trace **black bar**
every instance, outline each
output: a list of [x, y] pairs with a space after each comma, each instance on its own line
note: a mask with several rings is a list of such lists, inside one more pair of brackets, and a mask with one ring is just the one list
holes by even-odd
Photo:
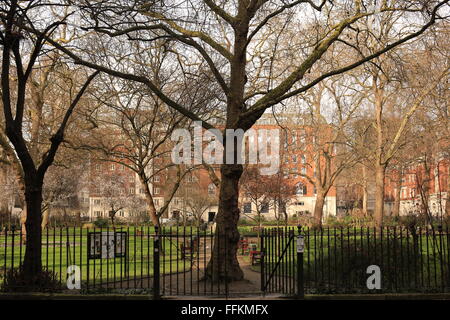
[[264, 257], [265, 255], [264, 242], [265, 230], [261, 230], [260, 248], [261, 256], [261, 260], [260, 258], [261, 264], [260, 262], [261, 267], [260, 274], [261, 287], [261, 291], [265, 294], [265, 289], [264, 282], [265, 284], [264, 277], [265, 279], [264, 274], [265, 270], [264, 265], [265, 261]]
[[[297, 248], [297, 299], [304, 299], [304, 283], [303, 264], [303, 250], [299, 250], [299, 248]], [[302, 227], [298, 226], [298, 237], [302, 236], [301, 235], [301, 228]]]
[[[151, 279], [150, 272], [150, 241], [151, 237], [150, 226], [148, 226], [147, 229], [147, 270], [148, 288], [150, 288], [150, 283]], [[163, 273], [163, 295], [164, 293], [165, 284], [164, 281], [165, 281], [164, 272]], [[164, 228], [162, 234], [163, 236], [164, 234]], [[164, 266], [164, 261], [163, 264]], [[164, 241], [163, 242], [164, 244]]]
[[[11, 249], [11, 270], [15, 269], [14, 268], [14, 245], [15, 231], [13, 227], [12, 232]], [[6, 244], [7, 246], [7, 243]]]
[[160, 260], [159, 252], [160, 244], [159, 233], [158, 226], [155, 226], [155, 234], [153, 248], [154, 246], [153, 254], [154, 252], [154, 264], [153, 277], [154, 281], [153, 292], [153, 299], [155, 300], [159, 300], [160, 298]]

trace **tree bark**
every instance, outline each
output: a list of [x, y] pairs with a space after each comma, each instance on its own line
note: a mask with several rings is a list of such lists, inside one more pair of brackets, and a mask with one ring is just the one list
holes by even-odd
[[142, 186], [143, 184], [144, 189], [145, 197], [147, 205], [150, 218], [154, 226], [160, 226], [159, 218], [158, 218], [155, 205], [154, 204], [153, 196], [152, 196], [150, 188], [144, 177], [139, 176]]
[[26, 244], [26, 236], [27, 232], [26, 228], [27, 212], [27, 207], [26, 202], [20, 215], [20, 222], [22, 234], [22, 243], [25, 244]]
[[48, 205], [48, 206], [43, 213], [41, 228], [42, 226], [42, 230], [46, 229], [48, 226], [48, 224], [50, 216], [50, 205]]
[[362, 166], [363, 182], [363, 187], [362, 185], [363, 190], [362, 205], [363, 216], [367, 217], [368, 215], [368, 191], [367, 174], [367, 170], [365, 166]]
[[240, 213], [238, 206], [239, 185], [239, 180], [243, 171], [242, 165], [232, 164], [223, 164], [221, 167], [221, 178], [220, 187], [219, 208], [216, 220], [217, 224], [212, 255], [207, 267], [206, 274], [206, 278], [215, 281], [225, 280], [230, 281], [243, 279], [244, 274], [239, 265], [237, 255], [239, 236], [237, 225]]
[[377, 227], [382, 227], [383, 223], [384, 209], [384, 182], [386, 166], [384, 165], [377, 165], [376, 170], [376, 175], [375, 179], [376, 179], [375, 202], [375, 208], [374, 213], [375, 223]]
[[447, 193], [445, 205], [445, 213], [446, 217], [450, 219], [450, 163], [448, 163], [448, 167], [447, 182]]
[[314, 226], [317, 228], [322, 228], [323, 210], [324, 205], [325, 201], [325, 193], [319, 190], [317, 190], [317, 195], [315, 204], [313, 218], [314, 216]]
[[42, 271], [41, 248], [41, 242], [42, 232], [41, 228], [42, 218], [41, 210], [42, 200], [42, 187], [43, 183], [38, 179], [29, 177], [25, 177], [25, 196], [27, 207], [27, 219], [25, 224], [26, 228], [26, 249], [22, 267], [23, 275], [27, 283], [33, 289], [39, 289], [39, 283], [35, 282], [37, 281], [36, 276]]

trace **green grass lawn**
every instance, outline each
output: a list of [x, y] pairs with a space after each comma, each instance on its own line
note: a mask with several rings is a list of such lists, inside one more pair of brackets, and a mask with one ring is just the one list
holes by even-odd
[[[88, 232], [100, 232], [102, 229], [82, 229], [78, 228], [58, 229], [50, 229], [44, 232], [42, 238], [42, 265], [47, 269], [56, 272], [59, 279], [64, 282], [66, 278], [66, 268], [70, 265], [76, 265], [81, 267], [82, 280], [85, 281], [89, 278], [90, 283], [94, 283], [131, 279], [153, 275], [153, 238], [148, 236], [149, 232], [153, 236], [154, 228], [138, 228], [130, 227], [119, 230], [128, 232], [128, 256], [123, 257], [104, 259], [88, 259], [87, 253], [88, 245]], [[188, 270], [191, 266], [189, 259], [181, 259], [180, 242], [188, 243], [190, 239], [190, 229], [185, 239], [182, 237], [183, 233], [179, 231], [179, 238], [162, 237], [162, 247], [163, 253], [160, 259], [160, 273], [182, 272]], [[6, 270], [19, 267], [25, 253], [25, 246], [21, 244], [20, 234], [15, 233], [14, 238], [10, 232], [7, 238], [4, 235], [0, 236], [0, 282]], [[172, 233], [176, 236], [176, 229], [171, 228]], [[3, 245], [7, 239], [7, 246]], [[141, 232], [142, 236], [136, 230]]]

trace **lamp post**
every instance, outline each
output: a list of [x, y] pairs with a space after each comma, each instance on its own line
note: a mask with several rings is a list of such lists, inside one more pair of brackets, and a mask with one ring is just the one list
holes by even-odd
[[304, 242], [304, 237], [301, 233], [301, 227], [299, 224], [298, 229], [297, 244], [296, 246], [297, 250], [297, 299], [304, 299], [304, 279], [303, 264]]

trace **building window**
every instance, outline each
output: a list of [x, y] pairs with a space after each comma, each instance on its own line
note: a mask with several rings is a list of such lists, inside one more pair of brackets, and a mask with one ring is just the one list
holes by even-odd
[[302, 167], [301, 169], [301, 173], [304, 175], [306, 175], [307, 171], [306, 172], [306, 167]]
[[113, 163], [111, 164], [110, 165], [110, 170], [113, 171], [115, 170], [115, 164]]
[[269, 204], [270, 203], [266, 202], [262, 204], [261, 207], [261, 213], [268, 213], [269, 211]]
[[215, 194], [216, 186], [214, 184], [210, 184], [208, 187], [208, 193], [209, 195], [213, 195]]
[[134, 181], [135, 183], [135, 176], [134, 175], [130, 175], [129, 178], [129, 182], [133, 183]]
[[292, 156], [292, 161], [293, 163], [297, 163], [297, 156], [295, 155]]
[[249, 202], [245, 203], [244, 204], [243, 211], [248, 214], [251, 213], [251, 203]]
[[401, 190], [401, 192], [402, 198], [406, 198], [406, 191], [407, 193], [406, 187], [402, 187]]
[[95, 205], [100, 205], [101, 202], [100, 199], [95, 199], [94, 202]]
[[160, 194], [160, 188], [156, 187], [155, 186], [154, 191], [155, 196], [156, 194]]
[[306, 185], [301, 184], [303, 183], [298, 183], [296, 186], [296, 194], [299, 195], [306, 195], [307, 193], [307, 189]]
[[302, 164], [306, 164], [306, 157], [307, 156], [303, 155], [301, 157], [301, 162]]
[[100, 164], [96, 164], [95, 167], [96, 170], [99, 171], [101, 170], [101, 165]]
[[154, 176], [154, 182], [160, 182], [160, 177], [161, 176], [158, 175]]
[[129, 190], [129, 194], [131, 195], [135, 193], [135, 189], [134, 188], [130, 188]]

